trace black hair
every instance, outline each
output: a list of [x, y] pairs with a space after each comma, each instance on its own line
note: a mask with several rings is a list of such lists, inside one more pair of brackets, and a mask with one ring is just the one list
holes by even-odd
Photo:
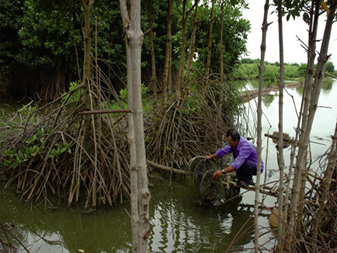
[[230, 135], [233, 141], [240, 140], [240, 135], [236, 128], [232, 128], [228, 129], [228, 130], [226, 134], [227, 139], [229, 137]]

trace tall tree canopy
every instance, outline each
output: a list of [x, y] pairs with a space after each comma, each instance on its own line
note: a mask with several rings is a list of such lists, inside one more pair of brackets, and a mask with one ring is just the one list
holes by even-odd
[[[57, 97], [65, 88], [54, 90], [54, 94], [40, 93], [46, 86], [58, 86], [66, 87], [70, 81], [79, 79], [83, 58], [83, 42], [81, 30], [84, 20], [82, 8], [79, 1], [34, 1], [30, 0], [20, 1], [2, 0], [1, 5], [1, 11], [0, 37], [1, 71], [9, 76], [8, 92], [23, 91], [19, 96], [36, 93], [45, 99]], [[91, 13], [91, 23], [97, 16], [98, 23], [97, 50], [100, 67], [109, 74], [111, 80], [119, 89], [124, 80], [126, 69], [125, 44], [118, 1], [96, 0]], [[245, 44], [250, 27], [249, 21], [242, 18], [241, 6], [246, 7], [244, 1], [229, 1], [225, 5], [224, 40], [224, 63], [232, 66], [246, 50]], [[151, 1], [154, 40], [156, 60], [156, 69], [158, 76], [162, 76], [164, 67], [167, 20], [167, 3], [163, 1]], [[207, 54], [207, 36], [209, 25], [210, 6], [205, 3], [201, 6], [198, 16], [196, 44], [196, 67], [201, 68]], [[182, 1], [175, 1], [173, 8], [172, 36], [173, 40], [172, 53], [172, 72], [178, 71], [182, 37]], [[151, 56], [149, 34], [145, 31], [149, 29], [147, 2], [142, 3], [142, 29], [145, 33], [144, 42], [142, 49], [142, 78], [146, 85], [151, 75]], [[221, 13], [220, 12], [220, 4], [216, 3], [215, 8], [211, 72], [219, 72], [218, 56], [219, 50]], [[188, 22], [187, 35], [189, 39], [192, 28], [192, 18]], [[187, 0], [187, 7], [191, 8], [194, 2]], [[62, 86], [54, 80], [61, 80]]]

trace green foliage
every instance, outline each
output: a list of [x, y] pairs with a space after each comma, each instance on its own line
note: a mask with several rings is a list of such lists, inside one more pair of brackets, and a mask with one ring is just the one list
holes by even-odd
[[[78, 90], [74, 91], [79, 85], [79, 81], [75, 81], [77, 82], [70, 82], [69, 88], [69, 92], [67, 92], [68, 94], [63, 97], [61, 101], [62, 102], [68, 101], [67, 102], [69, 103], [77, 101], [81, 101], [80, 100], [82, 94], [82, 90], [80, 89], [76, 89]], [[75, 92], [72, 92], [73, 91]]]
[[[83, 24], [83, 12], [80, 1], [53, 0], [49, 1], [37, 0], [27, 0], [23, 1], [15, 0], [3, 0], [1, 16], [0, 32], [0, 55], [1, 69], [15, 71], [18, 65], [37, 74], [41, 71], [50, 72], [61, 69], [72, 78], [78, 75], [76, 58], [78, 57], [80, 69], [83, 64], [83, 41], [81, 28]], [[105, 73], [109, 72], [110, 82], [116, 81], [117, 90], [119, 90], [120, 77], [126, 75], [126, 58], [123, 28], [118, 1], [96, 0], [91, 13], [91, 25], [95, 24], [95, 16], [98, 22], [97, 31], [97, 58], [109, 64], [104, 64], [100, 61], [100, 67]], [[237, 62], [240, 55], [246, 52], [247, 34], [250, 28], [249, 21], [242, 18], [242, 8], [246, 8], [245, 2], [241, 0], [225, 4], [224, 47], [224, 63], [230, 66]], [[156, 63], [156, 71], [163, 74], [166, 50], [167, 28], [167, 1], [151, 1], [152, 21], [154, 36]], [[210, 5], [205, 4], [199, 6], [197, 43], [195, 53], [200, 57], [196, 64], [198, 68], [202, 68], [206, 59], [208, 38]], [[173, 71], [178, 68], [182, 39], [181, 27], [182, 13], [182, 1], [174, 2], [173, 12], [174, 16], [172, 26], [172, 40], [173, 44], [172, 61], [172, 67]], [[215, 8], [211, 72], [219, 72], [219, 66], [218, 62], [220, 34], [220, 5], [217, 1]], [[150, 37], [145, 33], [142, 49], [142, 75], [146, 78], [151, 72]], [[148, 6], [146, 1], [142, 1], [141, 29], [146, 32], [149, 28]], [[188, 31], [191, 31], [192, 20], [190, 15], [188, 23]], [[192, 7], [193, 2], [188, 0], [187, 11]], [[188, 34], [187, 46], [189, 42], [190, 34]], [[76, 48], [78, 55], [74, 55]], [[225, 71], [229, 72], [230, 68]]]
[[254, 62], [254, 60], [249, 58], [244, 58], [241, 60], [241, 64], [253, 64]]
[[15, 118], [13, 123], [16, 122], [21, 122], [23, 121], [27, 123], [27, 122], [34, 123], [38, 122], [39, 118], [40, 118], [38, 114], [36, 113], [37, 109], [37, 108], [30, 103], [31, 104], [25, 105], [23, 105], [21, 109], [18, 110], [18, 114], [21, 116], [19, 118]]
[[[300, 16], [300, 12], [304, 9], [303, 8], [308, 1], [306, 0], [285, 0], [287, 1], [282, 1], [282, 15], [285, 16], [287, 21], [292, 17], [294, 19]], [[274, 4], [274, 6], [277, 6], [278, 4], [278, 0], [273, 0]]]
[[17, 32], [20, 28], [20, 23], [22, 12], [23, 1], [1, 0], [0, 23], [0, 69], [7, 70], [15, 67], [15, 60], [18, 49], [20, 45], [20, 40]]
[[188, 96], [185, 103], [185, 107], [183, 111], [183, 114], [188, 115], [191, 113], [196, 112], [200, 109], [200, 105], [198, 103], [195, 98], [189, 97]]
[[[125, 99], [126, 101], [128, 97], [128, 91], [126, 87], [126, 89], [122, 89], [120, 90], [120, 94], [121, 98]], [[145, 86], [143, 82], [141, 85], [141, 94], [144, 100], [144, 97], [146, 97], [148, 88], [146, 87]]]
[[[74, 13], [75, 6], [69, 4], [69, 13], [61, 12], [57, 9], [48, 11], [43, 10], [37, 1], [26, 0], [22, 9], [23, 13], [22, 17], [19, 19], [20, 25], [20, 29], [17, 31], [20, 39], [21, 45], [15, 59], [20, 63], [32, 69], [41, 68], [48, 69], [57, 67], [62, 65], [70, 69], [74, 62], [73, 56], [73, 36], [72, 32], [73, 26], [72, 20], [76, 20]], [[80, 39], [81, 34], [77, 33], [76, 41]]]
[[[80, 66], [82, 66], [83, 55], [82, 51], [83, 47], [83, 43], [81, 27], [84, 19], [80, 1], [57, 1], [27, 0], [23, 1], [15, 0], [12, 1], [4, 0], [4, 7], [6, 19], [0, 19], [5, 21], [0, 24], [1, 31], [0, 36], [1, 69], [8, 69], [15, 68], [19, 64], [36, 71], [41, 69], [52, 71], [56, 68], [64, 68], [70, 73], [77, 77], [77, 66], [75, 52], [75, 45], [77, 49]], [[94, 23], [96, 16], [99, 23], [97, 29], [99, 34], [98, 37], [98, 59], [107, 59], [115, 64], [119, 67], [116, 73], [122, 71], [125, 64], [125, 49], [124, 38], [122, 28], [121, 16], [119, 12], [119, 3], [115, 1], [96, 0], [92, 11], [91, 22]], [[104, 64], [103, 68], [107, 68]]]
[[253, 79], [258, 78], [259, 74], [258, 67], [258, 65], [254, 63], [250, 64], [243, 64], [239, 65], [239, 67], [237, 72], [234, 72], [233, 76], [238, 79]]
[[[152, 21], [155, 57], [156, 63], [156, 71], [159, 73], [164, 73], [164, 67], [165, 59], [167, 36], [167, 1], [156, 1], [150, 0], [151, 6]], [[174, 1], [173, 9], [174, 17], [172, 21], [172, 39], [173, 43], [172, 58], [172, 68], [177, 69], [179, 65], [180, 46], [179, 45], [181, 42], [181, 21], [182, 9], [181, 2]], [[150, 39], [149, 33], [145, 34], [142, 49], [142, 73], [144, 76], [151, 75], [151, 62]], [[148, 6], [147, 1], [142, 1], [142, 9], [141, 26], [143, 31], [147, 31], [149, 29]]]
[[298, 78], [299, 76], [299, 75], [298, 71], [299, 67], [293, 64], [289, 65], [285, 65], [284, 68], [285, 77], [290, 79], [291, 78]]
[[28, 105], [27, 106], [23, 106], [19, 111], [22, 116], [26, 116], [27, 117], [33, 113], [34, 113], [36, 108], [34, 106]]
[[[148, 89], [142, 82], [141, 86], [142, 104], [143, 110], [144, 112], [148, 112], [152, 111], [152, 105], [148, 102], [147, 97], [147, 93]], [[128, 92], [127, 88], [120, 90], [120, 96], [122, 99], [122, 104], [124, 108], [128, 108], [127, 100], [128, 98]], [[123, 109], [121, 108], [117, 104], [113, 104], [111, 108], [111, 109], [116, 110]], [[106, 103], [105, 103], [106, 105], [108, 104]]]
[[305, 77], [307, 68], [307, 64], [305, 63], [303, 64], [301, 64], [298, 68], [298, 75], [301, 77]]
[[329, 60], [326, 64], [326, 71], [330, 72], [328, 73], [333, 73], [335, 70], [334, 64], [330, 61]]
[[9, 149], [4, 152], [4, 157], [2, 163], [3, 166], [10, 168], [15, 168], [19, 167], [26, 166], [37, 156], [41, 157], [45, 157], [48, 152], [47, 159], [52, 159], [57, 166], [61, 160], [61, 157], [66, 154], [71, 154], [72, 152], [71, 148], [73, 144], [72, 142], [68, 143], [62, 141], [62, 138], [51, 147], [45, 143], [47, 135], [51, 133], [50, 129], [41, 128], [37, 130], [35, 134], [30, 137], [21, 148], [17, 148]]
[[[241, 2], [234, 5], [230, 4], [226, 4], [224, 8], [223, 49], [224, 65], [233, 66], [239, 62], [239, 57], [247, 51], [246, 44], [248, 37], [248, 33], [251, 28], [250, 22], [242, 17], [242, 10], [246, 5], [240, 1]], [[198, 60], [194, 63], [198, 69], [205, 69], [207, 60], [210, 19], [211, 7], [207, 4], [203, 4], [198, 9], [198, 23], [196, 45], [195, 51], [198, 56]], [[221, 13], [220, 2], [216, 2], [215, 4], [213, 30], [213, 41], [211, 55], [211, 73], [219, 73], [220, 71], [219, 57], [221, 22]], [[225, 72], [231, 72], [232, 68], [225, 67]], [[191, 28], [187, 29], [191, 31]]]
[[[232, 75], [237, 79], [254, 79], [259, 77], [259, 73], [258, 69], [259, 63], [259, 59], [255, 60], [249, 59], [243, 59], [240, 64], [237, 68], [238, 71]], [[307, 64], [303, 64], [299, 65], [298, 63], [294, 63], [290, 64], [286, 63], [284, 65], [284, 71], [285, 79], [289, 80], [294, 79], [301, 77], [305, 77], [306, 72]], [[278, 62], [273, 63], [265, 62], [265, 67], [263, 80], [272, 83], [278, 82], [280, 75], [280, 66]]]

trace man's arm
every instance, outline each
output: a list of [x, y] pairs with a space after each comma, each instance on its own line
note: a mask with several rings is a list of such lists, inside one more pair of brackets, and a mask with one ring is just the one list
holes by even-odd
[[216, 153], [213, 154], [209, 156], [205, 156], [205, 161], [213, 159], [217, 157], [218, 157]]

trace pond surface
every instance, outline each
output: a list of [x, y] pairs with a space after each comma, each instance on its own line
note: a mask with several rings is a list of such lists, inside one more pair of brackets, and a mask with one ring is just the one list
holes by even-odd
[[[75, 204], [71, 207], [66, 207], [63, 202], [56, 210], [44, 209], [44, 202], [34, 205], [20, 201], [20, 196], [15, 193], [15, 187], [13, 186], [5, 192], [1, 191], [0, 219], [15, 236], [29, 248], [30, 252], [77, 252], [80, 248], [87, 252], [132, 252], [131, 226], [129, 217], [126, 211], [130, 212], [130, 204], [120, 204], [114, 207], [99, 207], [97, 211], [90, 214], [82, 214], [83, 206]], [[153, 180], [154, 186], [151, 190], [150, 212], [152, 232], [149, 239], [149, 252], [223, 252], [233, 240], [239, 230], [249, 218], [254, 209], [252, 204], [242, 203], [240, 199], [217, 208], [212, 205], [202, 202], [195, 189], [191, 179], [181, 179], [179, 175], [173, 182], [173, 189], [169, 192], [167, 180], [159, 179]], [[253, 237], [244, 238], [246, 242], [252, 241]], [[20, 249], [19, 243], [14, 244]], [[2, 181], [1, 188], [5, 185]], [[22, 250], [18, 252], [26, 252]]]
[[[254, 237], [251, 218], [254, 211], [254, 199], [255, 193], [250, 192], [235, 200], [215, 208], [215, 203], [206, 203], [201, 201], [194, 186], [191, 178], [177, 176], [172, 182], [172, 190], [168, 191], [168, 180], [157, 177], [151, 180], [150, 218], [152, 232], [149, 238], [149, 252], [225, 252], [235, 238], [242, 227], [247, 223], [243, 230], [249, 230], [248, 235], [240, 239], [235, 247], [253, 248], [254, 242]], [[16, 236], [32, 253], [43, 252], [77, 252], [81, 249], [88, 253], [119, 252], [132, 252], [131, 224], [128, 214], [130, 207], [128, 203], [119, 204], [113, 207], [101, 206], [94, 212], [89, 214], [84, 214], [82, 204], [74, 204], [70, 207], [66, 207], [66, 201], [61, 201], [57, 209], [45, 209], [45, 202], [39, 202], [35, 204], [27, 203], [20, 200], [20, 195], [15, 193], [15, 185], [11, 186], [6, 192], [2, 190], [5, 182], [0, 180], [0, 220], [12, 234]], [[337, 104], [335, 96], [337, 92], [337, 81], [330, 81], [323, 85], [319, 105], [325, 107], [318, 109], [314, 123], [311, 139], [311, 147], [314, 160], [327, 150], [331, 142], [330, 135], [334, 134], [337, 112]], [[302, 93], [302, 89], [287, 89], [290, 95], [284, 94], [284, 131], [294, 137], [294, 129], [297, 125], [296, 113], [293, 104], [295, 103], [299, 110]], [[278, 131], [278, 92], [263, 97], [263, 110], [266, 117], [263, 117], [263, 135], [268, 132]], [[264, 136], [262, 159], [268, 160], [266, 181], [278, 179], [275, 144]], [[260, 226], [269, 227], [267, 211], [263, 211], [259, 217]], [[261, 242], [266, 243], [268, 247], [273, 247], [273, 235], [269, 233], [261, 237]], [[256, 102], [253, 100], [246, 104], [247, 112], [252, 116], [256, 111]], [[275, 206], [276, 198], [261, 196], [264, 200], [264, 204], [270, 207]], [[289, 149], [285, 149], [285, 163], [289, 164]], [[19, 244], [15, 243], [20, 252], [26, 252]], [[0, 239], [5, 239], [2, 231]], [[265, 155], [268, 149], [268, 157]]]
[[[323, 82], [317, 110], [315, 116], [310, 137], [310, 145], [312, 157], [312, 161], [316, 161], [329, 147], [331, 144], [331, 137], [334, 133], [337, 117], [337, 102], [336, 98], [337, 92], [337, 81], [329, 79]], [[271, 140], [263, 135], [267, 133], [271, 134], [275, 131], [278, 131], [279, 105], [279, 96], [278, 92], [273, 92], [263, 97], [263, 101], [262, 108], [263, 112], [262, 123], [262, 134], [263, 140], [262, 144], [263, 148], [262, 154], [262, 158], [266, 160], [266, 152], [268, 147], [268, 166], [271, 170], [277, 168], [276, 150], [275, 145]], [[295, 129], [297, 126], [297, 114], [300, 109], [303, 91], [303, 87], [299, 88], [286, 88], [284, 92], [283, 125], [283, 132], [288, 133], [291, 137], [295, 137]], [[257, 99], [255, 99], [246, 104], [247, 111], [250, 118], [256, 117]], [[285, 164], [289, 166], [290, 148], [284, 149]], [[248, 86], [256, 88], [258, 87], [258, 82], [251, 82]], [[250, 125], [249, 128], [254, 130], [255, 125]]]

